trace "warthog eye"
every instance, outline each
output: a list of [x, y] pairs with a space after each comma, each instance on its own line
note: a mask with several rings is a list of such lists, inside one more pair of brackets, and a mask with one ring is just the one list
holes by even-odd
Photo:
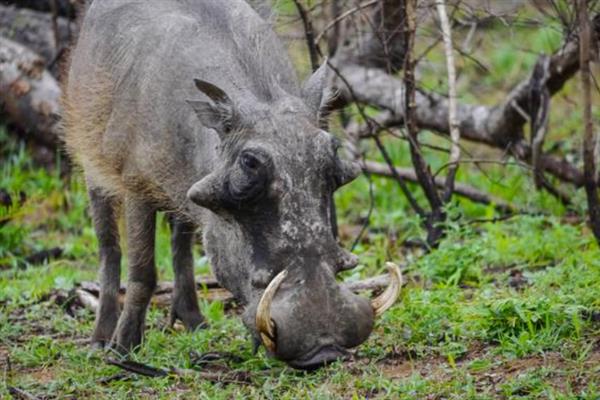
[[263, 150], [254, 148], [255, 149], [246, 149], [241, 152], [237, 158], [237, 168], [232, 168], [227, 180], [228, 194], [228, 198], [237, 209], [240, 205], [240, 202], [245, 202], [258, 200], [264, 193], [270, 179], [271, 174], [270, 170], [271, 160], [270, 156]]
[[254, 171], [260, 167], [261, 163], [259, 159], [253, 155], [247, 152], [241, 154], [240, 158], [240, 162], [243, 168]]

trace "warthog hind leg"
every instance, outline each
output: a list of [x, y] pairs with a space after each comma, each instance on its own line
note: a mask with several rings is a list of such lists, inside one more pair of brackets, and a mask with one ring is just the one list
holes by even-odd
[[100, 268], [99, 274], [100, 286], [99, 307], [97, 311], [94, 331], [92, 337], [92, 345], [102, 347], [110, 341], [116, 326], [120, 312], [118, 299], [120, 283], [120, 273], [121, 251], [119, 243], [119, 236], [116, 209], [118, 205], [118, 200], [104, 194], [101, 190], [96, 188], [88, 181], [88, 189], [91, 205], [90, 209], [96, 234], [98, 239]]

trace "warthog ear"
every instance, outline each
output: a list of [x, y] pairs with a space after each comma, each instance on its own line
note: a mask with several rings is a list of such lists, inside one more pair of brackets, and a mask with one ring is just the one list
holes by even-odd
[[212, 100], [211, 102], [192, 100], [187, 101], [192, 107], [200, 120], [204, 126], [214, 129], [221, 135], [229, 133], [233, 129], [235, 116], [235, 109], [233, 103], [225, 92], [216, 86], [208, 82], [196, 78], [194, 81], [199, 90]]
[[325, 59], [321, 66], [305, 81], [302, 87], [302, 96], [308, 105], [318, 117], [319, 119], [321, 114], [322, 109], [326, 107], [328, 101], [330, 96], [330, 90], [328, 86], [328, 73], [329, 71], [327, 63], [327, 59]]

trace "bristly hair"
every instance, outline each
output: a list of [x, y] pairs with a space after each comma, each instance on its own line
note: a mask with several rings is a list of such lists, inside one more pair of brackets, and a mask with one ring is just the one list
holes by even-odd
[[70, 63], [70, 51], [76, 44], [79, 36], [79, 32], [85, 16], [89, 8], [92, 4], [94, 0], [70, 0], [70, 6], [75, 8], [76, 13], [74, 23], [75, 29], [70, 34], [70, 39], [67, 47], [63, 49], [63, 53], [58, 61], [59, 61], [59, 81], [63, 82], [63, 87], [66, 87], [66, 78], [68, 74], [68, 70]]

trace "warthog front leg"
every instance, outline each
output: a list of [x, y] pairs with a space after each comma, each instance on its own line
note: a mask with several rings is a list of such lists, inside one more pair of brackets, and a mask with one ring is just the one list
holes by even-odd
[[124, 307], [111, 342], [111, 347], [121, 353], [125, 353], [140, 345], [143, 335], [146, 311], [156, 285], [156, 272], [154, 255], [155, 245], [155, 235], [156, 209], [146, 201], [128, 195], [125, 200], [125, 217], [127, 229], [128, 261], [128, 281]]
[[100, 286], [99, 307], [97, 311], [94, 331], [92, 337], [92, 345], [102, 347], [110, 341], [116, 326], [119, 317], [120, 309], [118, 298], [120, 283], [120, 273], [121, 251], [119, 243], [119, 238], [116, 209], [119, 202], [113, 197], [107, 196], [88, 182], [88, 189], [91, 205], [91, 212], [94, 226], [99, 246], [99, 253], [100, 269], [99, 274]]
[[171, 242], [173, 258], [173, 266], [175, 278], [175, 283], [172, 306], [170, 312], [169, 321], [170, 327], [174, 324], [176, 319], [180, 319], [188, 330], [194, 330], [205, 326], [204, 319], [199, 311], [195, 283], [193, 268], [193, 257], [192, 248], [194, 236], [194, 225], [188, 222], [179, 221], [175, 216], [170, 216], [169, 220], [171, 228]]

